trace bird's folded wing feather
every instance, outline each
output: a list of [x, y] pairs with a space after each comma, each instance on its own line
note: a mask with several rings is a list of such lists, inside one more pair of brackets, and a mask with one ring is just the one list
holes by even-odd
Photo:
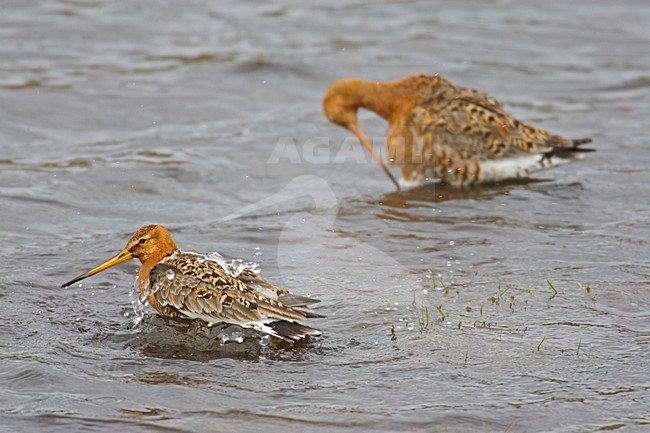
[[150, 273], [150, 284], [157, 300], [163, 305], [171, 306], [180, 311], [185, 311], [218, 320], [239, 323], [266, 321], [278, 319], [302, 322], [306, 317], [304, 313], [286, 306], [276, 300], [264, 296], [238, 279], [231, 276], [216, 262], [208, 260], [199, 261], [194, 257], [182, 256], [156, 265]]
[[243, 282], [247, 285], [257, 289], [261, 291], [269, 290], [276, 295], [291, 293], [288, 290], [280, 288], [269, 283], [260, 277], [252, 270], [248, 268], [244, 268], [240, 273], [237, 278], [239, 280]]
[[195, 315], [220, 321], [235, 323], [261, 322], [262, 317], [258, 310], [256, 301], [251, 294], [230, 285], [224, 280], [216, 284], [210, 284], [195, 276], [186, 274], [180, 269], [170, 264], [158, 264], [150, 271], [150, 282], [153, 294], [160, 305], [172, 307], [183, 314], [189, 313]]
[[316, 313], [310, 308], [311, 304], [320, 302], [319, 300], [303, 296], [297, 295], [286, 289], [275, 286], [267, 282], [250, 269], [244, 269], [237, 278], [249, 287], [262, 294], [267, 296], [272, 299], [277, 301], [286, 307], [291, 308], [294, 312], [298, 312], [307, 318], [318, 317], [325, 317]]
[[414, 109], [413, 120], [415, 132], [426, 141], [434, 142], [441, 146], [446, 146], [467, 156], [482, 159], [490, 159], [513, 156], [520, 154], [546, 152], [557, 147], [572, 147], [571, 140], [526, 125], [505, 111], [502, 104], [484, 93], [472, 89], [456, 88], [456, 92], [450, 92], [447, 101], [426, 101]]

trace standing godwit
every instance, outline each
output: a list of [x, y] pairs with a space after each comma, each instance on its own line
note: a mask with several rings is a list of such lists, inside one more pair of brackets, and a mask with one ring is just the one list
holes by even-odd
[[522, 177], [539, 170], [557, 165], [580, 157], [582, 153], [592, 150], [578, 147], [592, 139], [574, 140], [527, 125], [505, 111], [501, 103], [479, 91], [455, 86], [439, 76], [414, 75], [392, 82], [381, 82], [356, 79], [344, 79], [334, 82], [327, 91], [323, 103], [325, 113], [329, 120], [350, 130], [371, 153], [374, 158], [397, 184], [358, 125], [357, 112], [360, 107], [371, 110], [389, 122], [386, 140], [389, 162], [402, 168], [401, 184], [405, 186], [420, 185], [433, 178], [439, 178], [455, 186], [466, 186], [476, 183], [493, 182]]
[[167, 229], [158, 225], [148, 225], [137, 230], [120, 253], [98, 266], [61, 286], [67, 287], [76, 282], [133, 258], [139, 259], [142, 264], [138, 276], [138, 287], [149, 303], [160, 314], [167, 317], [204, 320], [210, 326], [219, 323], [235, 324], [245, 328], [252, 328], [290, 342], [299, 340], [308, 335], [321, 335], [320, 331], [302, 324], [307, 318], [320, 316], [310, 311], [309, 305], [318, 301], [310, 298], [296, 295], [285, 289], [281, 289], [266, 282], [250, 267], [241, 266], [237, 269], [230, 266], [218, 255], [206, 255], [190, 252], [180, 252]]

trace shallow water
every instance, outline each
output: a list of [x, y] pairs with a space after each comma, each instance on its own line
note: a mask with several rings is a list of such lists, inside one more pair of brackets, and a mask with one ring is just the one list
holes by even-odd
[[[67, 1], [5, 1], [0, 8], [0, 209], [3, 271], [0, 275], [0, 431], [346, 431], [514, 431], [536, 432], [647, 431], [650, 427], [650, 264], [648, 145], [650, 11], [645, 1], [510, 2], [498, 1], [364, 3], [234, 2], [123, 2]], [[346, 76], [391, 79], [422, 72], [439, 73], [455, 83], [484, 90], [502, 101], [521, 119], [572, 137], [592, 136], [598, 151], [579, 162], [537, 175], [536, 180], [457, 192], [436, 185], [398, 193], [375, 164], [359, 164], [347, 132], [326, 122], [319, 101], [331, 80]], [[311, 322], [325, 331], [324, 337], [292, 347], [275, 341], [266, 347], [248, 333], [243, 343], [222, 343], [221, 330], [168, 322], [149, 311], [135, 328], [131, 291], [137, 263], [114, 268], [65, 290], [59, 285], [116, 253], [139, 226], [154, 222], [168, 226], [181, 247], [259, 261], [265, 278], [322, 300], [318, 311], [328, 316]], [[366, 113], [360, 117], [368, 136], [382, 137], [386, 124]], [[316, 136], [330, 141], [318, 158], [305, 143]]]

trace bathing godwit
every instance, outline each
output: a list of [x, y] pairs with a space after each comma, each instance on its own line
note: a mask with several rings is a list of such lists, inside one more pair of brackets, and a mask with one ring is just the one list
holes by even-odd
[[137, 230], [120, 253], [98, 266], [62, 285], [67, 287], [74, 283], [132, 258], [138, 258], [142, 264], [138, 276], [138, 287], [149, 303], [160, 314], [167, 317], [204, 320], [210, 326], [219, 323], [227, 323], [257, 330], [290, 342], [299, 340], [308, 335], [321, 335], [320, 331], [302, 324], [307, 318], [320, 316], [310, 311], [309, 305], [318, 301], [310, 298], [296, 295], [272, 285], [260, 278], [254, 270], [246, 266], [235, 268], [229, 265], [218, 255], [206, 255], [190, 252], [180, 252], [167, 229], [158, 225], [148, 225]]
[[401, 185], [416, 186], [436, 177], [455, 186], [466, 186], [477, 183], [494, 182], [526, 176], [533, 172], [581, 157], [582, 153], [592, 150], [578, 147], [592, 139], [574, 140], [530, 126], [516, 119], [504, 110], [503, 105], [483, 92], [455, 86], [439, 76], [414, 75], [392, 82], [381, 82], [356, 79], [344, 79], [334, 82], [327, 91], [323, 103], [325, 113], [329, 120], [350, 130], [371, 153], [373, 157], [398, 185], [358, 125], [357, 112], [360, 107], [371, 110], [389, 122], [386, 140], [389, 162], [402, 168]]

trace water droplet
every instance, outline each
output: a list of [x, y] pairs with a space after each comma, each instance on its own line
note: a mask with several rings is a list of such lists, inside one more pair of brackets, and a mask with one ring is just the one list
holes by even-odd
[[166, 272], [166, 276], [168, 280], [173, 280], [175, 276], [175, 274], [173, 270], [169, 269]]
[[222, 346], [230, 340], [230, 339], [229, 335], [224, 332], [220, 332], [217, 336], [221, 341], [221, 346]]
[[199, 258], [198, 256], [196, 260], [197, 262], [197, 263], [201, 264], [205, 262], [205, 258], [201, 256], [199, 256]]
[[263, 346], [268, 346], [270, 342], [270, 337], [269, 335], [265, 335], [260, 338], [260, 345]]
[[414, 324], [412, 323], [408, 323], [407, 325], [407, 329], [410, 331], [414, 329]]
[[450, 247], [451, 246], [455, 245], [455, 240], [454, 242], [453, 240], [449, 242]]

